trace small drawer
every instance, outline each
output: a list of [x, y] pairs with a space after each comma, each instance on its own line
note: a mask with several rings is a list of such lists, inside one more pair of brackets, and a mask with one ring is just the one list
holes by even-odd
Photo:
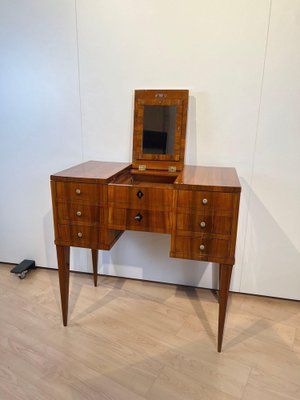
[[95, 205], [99, 204], [102, 200], [102, 186], [95, 184], [89, 184], [70, 182], [56, 182], [56, 186], [57, 200], [62, 200], [62, 201], [82, 203], [88, 204]]
[[56, 238], [56, 244], [61, 244], [79, 247], [97, 248], [100, 242], [101, 236], [101, 232], [98, 227], [92, 226], [88, 226], [72, 224], [58, 224], [58, 238]]
[[167, 233], [171, 233], [171, 222], [170, 213], [166, 212], [145, 210], [133, 209], [129, 209], [109, 207], [108, 220], [108, 229], [127, 230], [132, 230], [154, 232]]
[[108, 185], [108, 203], [117, 205], [120, 208], [125, 208], [152, 209], [154, 208], [159, 210], [170, 209], [172, 206], [173, 194], [173, 190], [169, 189], [150, 187], [141, 187], [137, 186], [131, 187], [124, 187], [116, 185]]
[[219, 211], [232, 211], [234, 206], [234, 194], [229, 193], [211, 192], [201, 191], [179, 190], [178, 193], [177, 207], [185, 209], [192, 209], [205, 212], [208, 210], [214, 209], [216, 214]]
[[86, 224], [103, 225], [104, 223], [104, 212], [102, 207], [83, 204], [71, 203], [61, 202], [57, 203], [57, 207], [58, 219], [59, 223], [68, 223], [70, 222]]
[[224, 216], [201, 214], [193, 214], [177, 213], [176, 218], [176, 230], [181, 231], [189, 232], [206, 233], [211, 233], [225, 235], [231, 235], [232, 217], [228, 216]]
[[192, 259], [211, 259], [209, 258], [218, 259], [223, 259], [228, 257], [230, 240], [218, 239], [204, 236], [202, 237], [184, 237], [176, 236], [175, 241], [175, 247], [173, 253], [175, 253], [173, 256]]

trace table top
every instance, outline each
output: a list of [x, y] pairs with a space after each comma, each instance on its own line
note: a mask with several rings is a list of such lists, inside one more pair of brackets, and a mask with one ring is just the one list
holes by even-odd
[[[185, 165], [183, 169], [179, 174], [174, 184], [175, 188], [186, 190], [187, 189], [198, 189], [216, 191], [239, 192], [241, 191], [240, 183], [235, 169], [230, 167], [220, 167], [198, 166]], [[108, 183], [115, 175], [131, 169], [132, 163], [118, 162], [92, 161], [88, 161], [51, 175], [51, 180], [83, 182], [90, 183]]]

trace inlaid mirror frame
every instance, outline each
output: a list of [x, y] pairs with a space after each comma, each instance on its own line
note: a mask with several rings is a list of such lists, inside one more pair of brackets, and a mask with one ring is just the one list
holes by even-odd
[[[184, 163], [185, 145], [188, 97], [188, 90], [135, 90], [134, 115], [133, 155], [132, 160], [133, 164], [133, 168], [143, 169], [144, 168], [148, 169], [169, 170], [174, 168], [178, 171], [182, 170]], [[174, 146], [173, 154], [148, 154], [143, 153], [143, 141], [144, 119], [144, 106], [176, 106], [176, 120]]]

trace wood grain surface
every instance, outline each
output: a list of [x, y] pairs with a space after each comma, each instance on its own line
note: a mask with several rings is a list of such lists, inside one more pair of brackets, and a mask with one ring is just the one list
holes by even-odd
[[[134, 122], [133, 145], [133, 151], [132, 160], [134, 168], [138, 168], [141, 164], [146, 166], [147, 169], [153, 169], [168, 170], [168, 166], [175, 166], [177, 171], [182, 170], [184, 163], [187, 114], [189, 93], [188, 90], [176, 90], [159, 89], [155, 90], [135, 90], [134, 111]], [[143, 124], [144, 118], [144, 106], [176, 106], [176, 117], [174, 147], [171, 154], [147, 154], [143, 153], [143, 134], [144, 128]]]
[[[95, 274], [97, 257], [95, 251], [98, 249], [109, 250], [124, 231], [130, 230], [171, 234], [171, 248], [169, 253], [171, 257], [203, 261], [216, 262], [228, 270], [234, 266], [240, 192], [241, 188], [235, 170], [231, 168], [184, 166], [182, 173], [153, 170], [152, 176], [147, 169], [144, 173], [121, 163], [113, 163], [91, 161], [51, 176], [51, 183], [55, 236], [55, 245], [69, 247], [58, 251], [61, 287], [67, 287], [69, 283], [61, 281], [69, 278], [65, 271], [70, 265], [62, 255], [70, 251], [69, 246], [92, 248], [94, 276], [94, 282], [97, 286]], [[227, 298], [231, 276], [220, 270], [220, 283], [221, 293], [218, 346], [218, 351], [221, 351], [223, 336]], [[61, 296], [65, 324], [68, 305], [65, 296]], [[155, 104], [154, 92], [140, 94]], [[161, 161], [152, 160], [158, 169]], [[179, 93], [185, 98], [187, 93]], [[172, 92], [174, 99], [178, 94]]]
[[239, 180], [235, 169], [228, 167], [217, 167], [197, 166], [185, 165], [183, 170], [176, 181], [176, 183], [180, 189], [195, 189], [199, 190], [199, 186], [204, 190], [214, 191], [231, 192], [240, 192], [241, 188]]
[[130, 168], [131, 164], [129, 163], [113, 162], [95, 161], [91, 160], [71, 167], [67, 169], [51, 175], [51, 180], [83, 182], [86, 183], [107, 183], [115, 174], [119, 173], [127, 168]]

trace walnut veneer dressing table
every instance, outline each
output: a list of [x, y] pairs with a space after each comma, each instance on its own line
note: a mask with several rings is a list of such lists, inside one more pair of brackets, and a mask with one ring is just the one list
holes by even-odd
[[231, 274], [234, 261], [240, 193], [241, 189], [235, 169], [229, 168], [190, 166], [184, 165], [185, 140], [188, 99], [188, 90], [136, 90], [135, 96], [133, 154], [132, 164], [126, 163], [91, 161], [81, 164], [51, 176], [51, 183], [56, 247], [57, 251], [63, 322], [66, 327], [68, 310], [70, 246], [91, 248], [92, 254], [94, 285], [97, 286], [97, 272], [98, 250], [109, 250], [125, 230], [156, 232], [170, 234], [171, 238], [170, 256], [187, 259], [219, 263], [219, 306], [218, 351], [221, 352], [224, 325]]

